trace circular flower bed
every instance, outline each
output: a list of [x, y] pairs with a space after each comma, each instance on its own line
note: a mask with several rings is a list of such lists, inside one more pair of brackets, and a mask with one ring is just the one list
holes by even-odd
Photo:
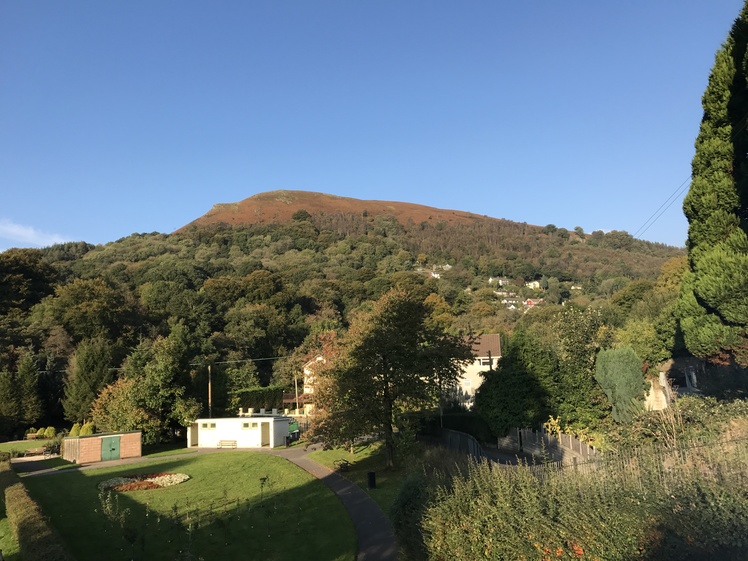
[[134, 475], [126, 477], [115, 477], [102, 482], [97, 485], [100, 490], [129, 491], [155, 489], [172, 486], [186, 481], [190, 479], [189, 475], [178, 473], [157, 473], [155, 474], [146, 474]]

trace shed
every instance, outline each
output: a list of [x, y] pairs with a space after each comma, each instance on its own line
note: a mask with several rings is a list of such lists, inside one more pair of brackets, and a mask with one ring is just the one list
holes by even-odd
[[136, 457], [140, 457], [142, 453], [142, 431], [127, 431], [125, 432], [113, 432], [63, 438], [62, 455], [64, 460], [80, 464]]
[[249, 448], [274, 447], [284, 445], [289, 434], [289, 425], [292, 420], [288, 417], [273, 415], [261, 415], [256, 415], [228, 418], [197, 419], [191, 425], [187, 435], [187, 446], [202, 448], [220, 448], [224, 447]]

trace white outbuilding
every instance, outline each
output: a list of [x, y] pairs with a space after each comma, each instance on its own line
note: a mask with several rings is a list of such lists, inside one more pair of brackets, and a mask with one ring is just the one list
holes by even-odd
[[187, 433], [187, 446], [202, 448], [256, 448], [281, 446], [286, 444], [286, 439], [289, 435], [289, 425], [292, 419], [288, 417], [269, 414], [255, 414], [248, 416], [225, 418], [197, 419], [191, 425]]

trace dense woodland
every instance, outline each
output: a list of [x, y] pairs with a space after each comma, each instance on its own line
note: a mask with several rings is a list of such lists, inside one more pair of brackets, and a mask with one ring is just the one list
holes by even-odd
[[[576, 323], [591, 332], [594, 340], [581, 342], [591, 352], [618, 341], [631, 345], [645, 362], [663, 361], [676, 349], [671, 305], [684, 265], [682, 249], [637, 240], [623, 232], [585, 234], [579, 227], [572, 231], [550, 225], [544, 228], [491, 219], [470, 224], [402, 224], [391, 217], [330, 213], [313, 216], [301, 210], [286, 224], [198, 227], [176, 234], [135, 234], [108, 244], [67, 243], [40, 249], [11, 249], [0, 254], [0, 409], [3, 435], [12, 436], [32, 425], [63, 425], [90, 420], [97, 411], [99, 422], [152, 427], [153, 439], [165, 438], [189, 417], [207, 409], [207, 364], [214, 367], [213, 415], [235, 406], [242, 389], [272, 384], [288, 387], [321, 332], [346, 332], [352, 312], [376, 301], [395, 286], [423, 301], [429, 297], [433, 315], [447, 332], [454, 334], [490, 332], [515, 333], [508, 360], [523, 352], [555, 353], [551, 360], [563, 364], [573, 342], [556, 339], [577, 332]], [[489, 278], [510, 277], [518, 297], [544, 298], [544, 304], [528, 314], [506, 308]], [[569, 422], [605, 417], [609, 408], [600, 397], [593, 412], [565, 412], [553, 404], [568, 402], [561, 396], [549, 397], [531, 418], [539, 421], [548, 414], [566, 415]], [[111, 419], [102, 413], [120, 398], [139, 405], [129, 419]], [[589, 377], [595, 359], [588, 356], [584, 374], [594, 395], [602, 394]], [[528, 280], [540, 280], [539, 291], [525, 287]], [[548, 380], [551, 386], [563, 385], [560, 379]], [[497, 420], [496, 431], [510, 420]]]

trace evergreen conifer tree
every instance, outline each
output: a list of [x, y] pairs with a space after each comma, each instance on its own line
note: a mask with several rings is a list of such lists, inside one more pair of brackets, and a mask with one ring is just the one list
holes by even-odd
[[16, 429], [20, 418], [20, 409], [18, 401], [18, 397], [16, 377], [14, 373], [8, 370], [2, 370], [0, 373], [0, 434], [8, 436]]
[[31, 353], [26, 353], [18, 360], [17, 373], [17, 381], [20, 400], [20, 420], [27, 425], [32, 425], [42, 417], [43, 411], [42, 403], [38, 391], [38, 372], [34, 358]]
[[684, 202], [684, 212], [689, 222], [687, 247], [689, 256], [689, 271], [684, 277], [678, 308], [681, 327], [688, 350], [696, 356], [724, 363], [734, 359], [739, 365], [748, 366], [748, 254], [748, 58], [745, 53], [748, 42], [748, 3], [747, 1], [716, 58], [702, 102], [704, 111], [692, 164], [692, 184]]
[[110, 383], [113, 378], [110, 368], [112, 359], [109, 345], [102, 337], [89, 340], [84, 340], [78, 346], [68, 365], [68, 377], [63, 404], [66, 419], [74, 422], [85, 420], [93, 403], [101, 389]]

